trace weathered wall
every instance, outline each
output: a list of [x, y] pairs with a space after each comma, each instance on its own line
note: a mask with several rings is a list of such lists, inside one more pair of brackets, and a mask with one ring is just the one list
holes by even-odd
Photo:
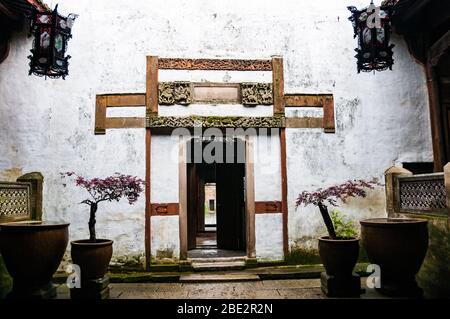
[[[135, 1], [115, 0], [79, 1], [59, 0], [59, 8], [62, 13], [76, 12], [80, 15], [74, 27], [68, 54], [73, 56], [70, 62], [70, 74], [66, 80], [46, 80], [28, 75], [28, 56], [32, 40], [26, 37], [27, 31], [14, 35], [9, 58], [0, 65], [0, 179], [13, 180], [24, 172], [41, 171], [45, 178], [44, 201], [44, 218], [69, 221], [72, 240], [87, 237], [88, 208], [78, 204], [86, 195], [72, 186], [63, 187], [58, 173], [62, 171], [73, 170], [88, 176], [104, 176], [118, 171], [145, 177], [144, 131], [140, 130], [110, 131], [104, 136], [93, 136], [95, 94], [115, 92], [145, 92], [145, 56], [151, 54], [168, 57], [268, 58], [273, 55], [282, 55], [284, 59], [286, 92], [333, 93], [336, 105], [336, 134], [325, 134], [320, 130], [288, 129], [287, 134], [288, 166], [289, 242], [292, 247], [304, 249], [314, 247], [316, 238], [321, 232], [320, 216], [314, 208], [294, 209], [294, 199], [299, 192], [344, 181], [350, 178], [364, 178], [381, 177], [384, 169], [397, 162], [431, 160], [431, 145], [424, 71], [411, 58], [403, 41], [395, 36], [394, 70], [375, 74], [357, 74], [353, 50], [356, 45], [346, 5], [368, 5], [364, 0], [320, 1], [295, 0], [285, 1], [193, 1], [181, 0]], [[144, 248], [144, 200], [142, 197], [133, 207], [125, 202], [101, 205], [97, 225], [99, 236], [114, 239], [114, 257], [142, 255]], [[366, 200], [352, 200], [343, 209], [357, 219], [369, 216], [384, 215], [384, 196], [382, 190], [372, 192]], [[216, 77], [206, 72], [196, 76], [217, 81], [231, 81], [234, 72], [224, 72]], [[174, 172], [162, 167], [159, 173], [169, 180]], [[233, 107], [231, 112], [253, 112], [254, 109]], [[168, 196], [178, 197], [176, 187], [168, 189]], [[177, 238], [177, 227], [166, 238]], [[259, 107], [256, 112], [271, 113], [267, 108]], [[176, 216], [165, 222], [175, 225]], [[180, 114], [187, 109], [179, 107]]]

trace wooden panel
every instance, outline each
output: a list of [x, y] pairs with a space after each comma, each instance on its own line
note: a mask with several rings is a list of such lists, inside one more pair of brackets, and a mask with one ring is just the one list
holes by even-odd
[[163, 216], [178, 215], [179, 211], [179, 204], [177, 203], [152, 203], [151, 206], [151, 216]]
[[288, 107], [323, 107], [324, 103], [324, 98], [328, 96], [323, 95], [313, 94], [285, 94], [284, 99], [285, 97], [285, 106]]
[[286, 123], [286, 128], [322, 128], [323, 124], [323, 118], [321, 117], [303, 117], [301, 118], [287, 118], [285, 119]]
[[106, 95], [102, 95], [107, 98], [106, 99], [106, 106], [109, 107], [118, 107], [145, 106], [146, 104], [145, 97], [147, 96], [143, 93], [138, 93], [136, 94], [128, 94]]
[[102, 96], [96, 96], [96, 101], [95, 122], [95, 126], [94, 133], [97, 134], [105, 134], [105, 129], [106, 109], [106, 97]]
[[159, 61], [159, 69], [189, 70], [218, 70], [241, 71], [272, 71], [271, 60], [252, 60], [230, 59], [195, 59], [173, 58], [161, 58]]
[[334, 104], [334, 100], [332, 96], [331, 97], [327, 97], [324, 99], [323, 112], [323, 124], [324, 132], [327, 133], [335, 133], [335, 125]]
[[146, 268], [148, 272], [150, 270], [151, 256], [151, 191], [150, 193], [151, 187], [151, 130], [146, 128], [145, 149], [145, 156], [146, 160], [145, 171], [145, 178], [146, 182], [145, 189], [145, 244], [146, 264]]
[[280, 201], [259, 201], [255, 202], [255, 213], [257, 214], [270, 213], [282, 213], [282, 202]]
[[108, 129], [129, 128], [145, 128], [145, 118], [143, 117], [112, 117], [110, 118], [106, 118], [105, 121], [104, 128]]
[[286, 129], [282, 128], [280, 131], [280, 144], [281, 166], [281, 177], [282, 205], [281, 209], [282, 213], [282, 225], [283, 247], [284, 257], [286, 258], [289, 252], [288, 237], [288, 213], [287, 194], [288, 190], [287, 181], [287, 165], [286, 160], [287, 162], [286, 151]]
[[240, 88], [240, 84], [236, 83], [193, 83], [193, 97], [194, 103], [234, 103], [239, 104], [241, 95]]
[[272, 65], [273, 73], [272, 71], [273, 87], [273, 106], [274, 114], [280, 114], [284, 115], [284, 103], [285, 105], [284, 98], [284, 82], [283, 61], [283, 57], [274, 57], [272, 60]]
[[158, 66], [159, 62], [157, 56], [147, 56], [146, 73], [146, 105], [148, 112], [158, 114]]

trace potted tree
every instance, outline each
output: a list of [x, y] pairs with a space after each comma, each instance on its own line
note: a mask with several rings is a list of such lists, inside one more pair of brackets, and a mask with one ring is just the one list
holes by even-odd
[[103, 278], [106, 273], [108, 266], [112, 256], [112, 247], [113, 241], [108, 239], [101, 239], [97, 238], [95, 229], [98, 204], [106, 201], [110, 202], [119, 200], [124, 197], [128, 200], [129, 204], [134, 204], [137, 200], [140, 194], [144, 189], [145, 181], [134, 176], [121, 174], [117, 173], [104, 179], [96, 178], [85, 178], [73, 172], [61, 173], [62, 177], [73, 177], [76, 186], [83, 188], [88, 192], [89, 197], [80, 203], [90, 206], [90, 215], [88, 224], [89, 230], [89, 239], [71, 241], [71, 255], [73, 263], [79, 265], [81, 272], [81, 280], [84, 281]]
[[[352, 197], [366, 197], [366, 190], [374, 188], [378, 184], [376, 181], [350, 180], [342, 184], [329, 187], [324, 189], [320, 188], [314, 191], [303, 191], [298, 197], [296, 201], [296, 208], [302, 205], [304, 206], [313, 205], [318, 207], [329, 236], [320, 237], [318, 246], [319, 254], [324, 266], [326, 273], [322, 277], [322, 289], [328, 296], [344, 296], [359, 295], [359, 278], [356, 280], [353, 275], [353, 269], [357, 261], [359, 252], [359, 240], [356, 236], [356, 232], [349, 231], [349, 224], [345, 222], [342, 226], [344, 231], [336, 232], [335, 224], [340, 218], [339, 214], [330, 215], [328, 206], [338, 206], [338, 201], [345, 202]], [[336, 220], [334, 224], [332, 217]]]

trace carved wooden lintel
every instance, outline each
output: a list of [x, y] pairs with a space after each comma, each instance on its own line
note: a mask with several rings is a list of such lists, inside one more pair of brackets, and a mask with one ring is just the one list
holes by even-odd
[[269, 105], [273, 104], [273, 100], [272, 83], [241, 83], [242, 104], [247, 105]]
[[[237, 103], [254, 106], [259, 105], [269, 105], [273, 104], [273, 100], [272, 83], [195, 83], [180, 81], [173, 82], [159, 82], [158, 103], [161, 105], [175, 105], [173, 104], [187, 105], [193, 103], [200, 103], [204, 104], [215, 103]], [[206, 88], [210, 90], [211, 98], [204, 97], [198, 98], [197, 90], [201, 88], [204, 90]], [[229, 89], [236, 89], [235, 96], [232, 98], [229, 97]]]
[[192, 86], [190, 82], [185, 82], [178, 81], [174, 82], [159, 82], [158, 94], [159, 94], [158, 100], [159, 104], [164, 105], [170, 105], [174, 104], [187, 105], [192, 103]]
[[265, 117], [204, 117], [200, 116], [178, 117], [156, 116], [149, 114], [146, 123], [147, 128], [184, 128], [201, 127], [208, 128], [212, 127], [223, 128], [280, 128], [285, 126], [285, 119], [283, 116]]
[[260, 60], [226, 59], [195, 59], [173, 58], [159, 58], [158, 69], [191, 70], [219, 70], [242, 71], [271, 71], [272, 67], [271, 60]]

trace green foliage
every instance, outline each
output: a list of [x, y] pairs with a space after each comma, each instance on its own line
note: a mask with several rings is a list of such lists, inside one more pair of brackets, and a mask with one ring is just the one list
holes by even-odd
[[356, 238], [358, 235], [354, 222], [337, 210], [333, 210], [330, 214], [331, 219], [333, 223], [335, 229], [336, 235], [339, 238], [345, 239], [352, 238]]

